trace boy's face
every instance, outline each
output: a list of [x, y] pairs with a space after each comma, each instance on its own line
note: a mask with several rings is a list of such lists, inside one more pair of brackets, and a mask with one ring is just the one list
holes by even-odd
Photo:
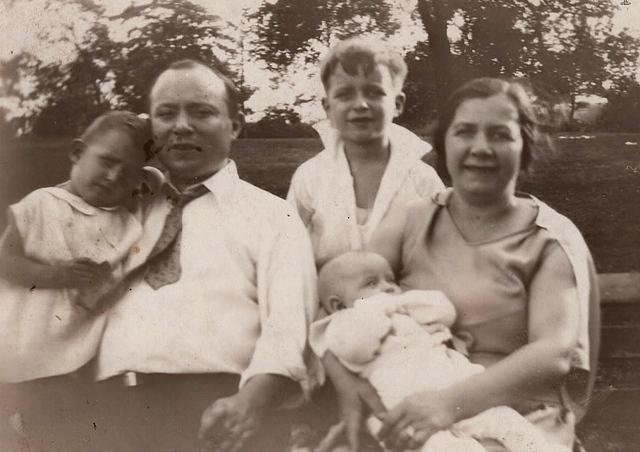
[[323, 106], [332, 125], [339, 133], [344, 142], [361, 145], [372, 144], [385, 144], [388, 127], [392, 122], [402, 111], [404, 104], [405, 97], [394, 84], [389, 69], [385, 65], [377, 64], [372, 72], [365, 75], [362, 69], [355, 75], [348, 75], [339, 64], [329, 78], [326, 96], [323, 100]]
[[388, 262], [382, 257], [378, 255], [372, 255], [364, 259], [360, 260], [359, 265], [352, 266], [349, 272], [344, 275], [339, 284], [339, 295], [342, 299], [343, 303], [347, 308], [352, 307], [355, 301], [382, 293], [389, 293], [393, 294], [400, 293], [400, 289], [396, 283], [393, 272]]
[[71, 170], [70, 183], [72, 192], [84, 199], [87, 203], [99, 207], [111, 207], [122, 204], [131, 194], [133, 189], [140, 180], [142, 167], [145, 161], [144, 152], [140, 149], [136, 149], [134, 142], [126, 133], [116, 130], [109, 130], [95, 137], [88, 143], [84, 143], [78, 140], [74, 143], [74, 148], [71, 154], [73, 165]]
[[203, 67], [169, 70], [161, 74], [151, 91], [151, 117], [154, 140], [160, 148], [158, 155], [160, 160], [169, 171], [173, 179], [187, 180], [209, 175], [221, 167], [229, 155], [232, 140], [236, 138], [240, 129], [240, 121], [231, 119], [226, 100], [227, 93], [223, 81], [211, 71]]

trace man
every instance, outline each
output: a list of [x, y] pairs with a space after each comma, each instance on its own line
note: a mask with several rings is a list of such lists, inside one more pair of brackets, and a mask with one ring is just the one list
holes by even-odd
[[[200, 63], [186, 59], [173, 64], [158, 76], [150, 91], [150, 115], [159, 158], [168, 173], [165, 185], [149, 206], [144, 237], [134, 258], [142, 268], [126, 294], [112, 307], [96, 361], [96, 370], [104, 423], [94, 428], [107, 443], [99, 447], [121, 450], [209, 450], [221, 451], [282, 450], [278, 417], [270, 414], [268, 426], [264, 421], [273, 409], [300, 392], [299, 384], [307, 378], [303, 357], [308, 325], [316, 313], [315, 270], [309, 241], [301, 222], [284, 201], [239, 179], [233, 162], [228, 158], [232, 142], [241, 130], [236, 91], [229, 79]], [[261, 427], [268, 427], [269, 433], [256, 436]]]

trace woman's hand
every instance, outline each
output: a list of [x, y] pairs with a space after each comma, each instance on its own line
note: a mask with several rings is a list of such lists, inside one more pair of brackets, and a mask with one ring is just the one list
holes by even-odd
[[333, 383], [337, 393], [340, 415], [342, 420], [340, 429], [330, 431], [327, 438], [321, 441], [321, 448], [316, 449], [316, 452], [322, 452], [332, 450], [339, 440], [342, 433], [346, 434], [351, 451], [359, 451], [359, 438], [363, 421], [366, 415], [372, 413], [379, 418], [386, 411], [375, 389], [369, 382], [353, 374], [344, 367], [331, 352], [327, 352], [322, 359], [324, 365]]
[[449, 429], [456, 421], [456, 408], [450, 403], [451, 399], [445, 390], [440, 391], [428, 391], [417, 393], [407, 398], [387, 413], [381, 416], [383, 426], [377, 436], [389, 449], [398, 450], [414, 449], [422, 446], [432, 435], [441, 430]]

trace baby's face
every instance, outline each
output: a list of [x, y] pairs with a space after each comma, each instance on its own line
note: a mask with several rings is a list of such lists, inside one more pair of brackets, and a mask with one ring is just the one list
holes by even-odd
[[71, 187], [74, 193], [90, 204], [99, 207], [112, 207], [124, 203], [140, 179], [144, 162], [144, 153], [140, 150], [135, 148], [133, 141], [129, 136], [119, 130], [110, 130], [98, 136], [72, 156], [73, 166], [71, 172]]
[[341, 292], [342, 299], [346, 307], [352, 307], [355, 301], [382, 293], [388, 293], [395, 294], [401, 292], [399, 287], [396, 283], [393, 272], [388, 262], [380, 255], [372, 255], [360, 261], [358, 266], [352, 268], [348, 275], [343, 278], [341, 285]]

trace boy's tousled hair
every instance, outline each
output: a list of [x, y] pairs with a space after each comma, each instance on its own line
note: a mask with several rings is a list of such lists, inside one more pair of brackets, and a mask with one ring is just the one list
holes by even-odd
[[240, 111], [239, 107], [240, 99], [240, 92], [233, 81], [219, 70], [198, 60], [188, 58], [186, 59], [182, 59], [174, 62], [161, 71], [151, 83], [148, 98], [150, 100], [153, 89], [159, 77], [166, 72], [170, 70], [181, 70], [203, 68], [210, 71], [223, 82], [225, 88], [226, 96], [225, 100], [227, 105], [228, 112], [231, 119], [238, 119]]
[[339, 65], [348, 75], [357, 75], [360, 69], [366, 75], [370, 74], [379, 63], [388, 68], [393, 84], [401, 92], [407, 73], [407, 66], [402, 56], [382, 40], [371, 38], [354, 37], [342, 41], [331, 48], [321, 63], [321, 81], [326, 91], [329, 87], [329, 79]]
[[118, 131], [127, 135], [134, 142], [134, 147], [144, 152], [146, 161], [151, 157], [152, 147], [152, 139], [150, 123], [149, 119], [141, 117], [129, 111], [111, 111], [101, 115], [97, 118], [89, 125], [80, 138], [80, 139], [86, 146], [98, 139], [108, 132], [113, 131]]

